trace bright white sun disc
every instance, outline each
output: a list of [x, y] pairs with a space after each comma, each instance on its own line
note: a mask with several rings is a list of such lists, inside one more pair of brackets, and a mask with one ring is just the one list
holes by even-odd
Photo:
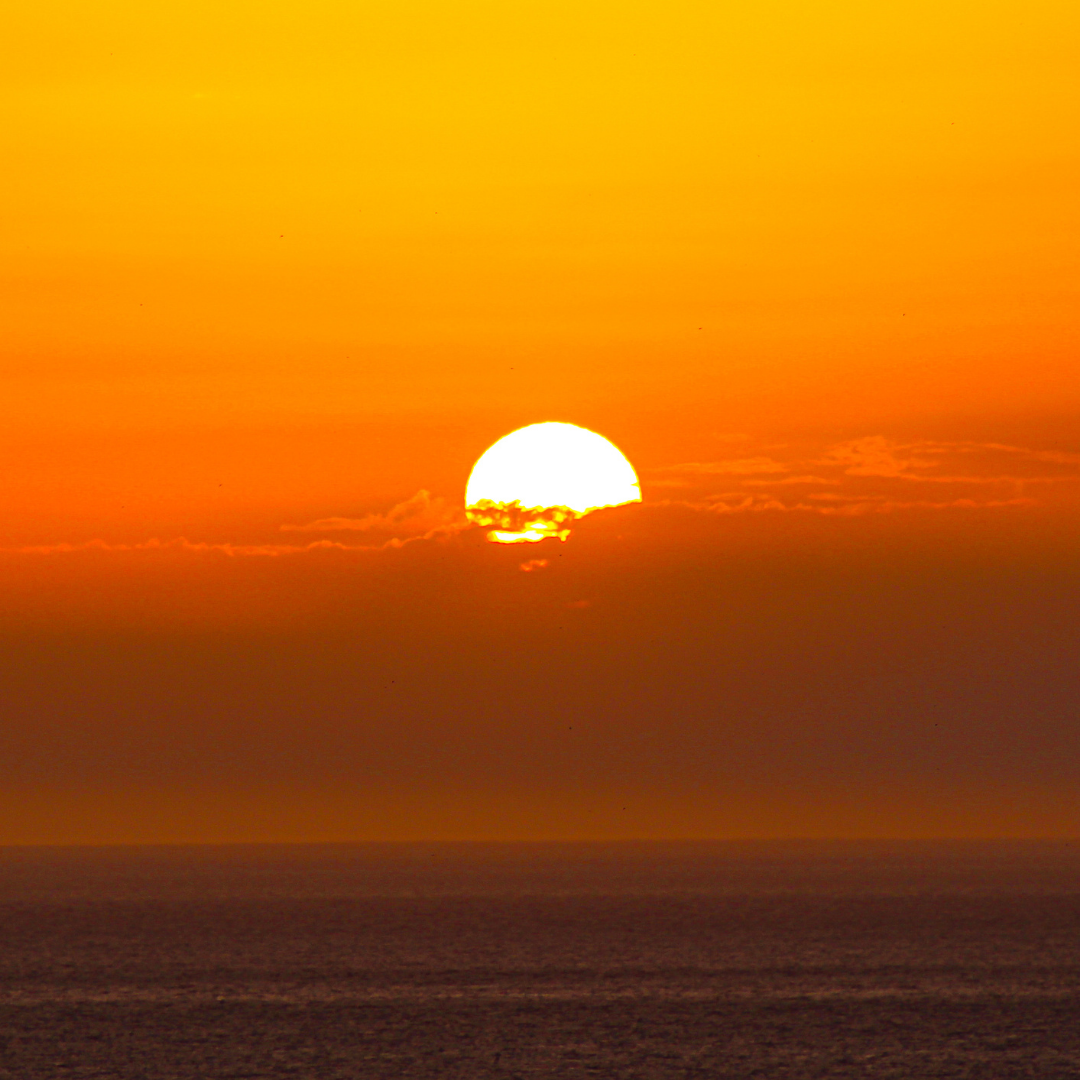
[[[488, 449], [475, 464], [466, 489], [466, 507], [516, 507], [522, 510], [558, 508], [568, 511], [561, 519], [580, 516], [592, 510], [641, 500], [636, 472], [619, 450], [603, 436], [572, 424], [552, 422], [531, 425], [507, 435]], [[546, 536], [565, 535], [567, 530], [545, 526], [539, 518], [489, 537], [506, 543], [541, 539]], [[549, 526], [561, 524], [557, 514]]]

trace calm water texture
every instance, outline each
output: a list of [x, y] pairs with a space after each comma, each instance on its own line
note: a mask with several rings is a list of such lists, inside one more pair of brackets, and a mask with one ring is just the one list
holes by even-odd
[[165, 1078], [286, 1077], [322, 1078], [833, 1077], [1080, 1077], [1080, 843], [774, 843], [240, 846], [106, 849], [0, 849], [0, 1077], [22, 1080], [50, 1077]]

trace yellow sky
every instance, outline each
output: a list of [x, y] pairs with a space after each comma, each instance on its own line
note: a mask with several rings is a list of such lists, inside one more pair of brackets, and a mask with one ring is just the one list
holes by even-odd
[[839, 377], [860, 405], [892, 399], [894, 411], [919, 411], [929, 391], [950, 407], [1055, 404], [1074, 390], [1078, 132], [1077, 13], [1074, 4], [500, 4], [478, 3], [152, 4], [56, 3], [23, 7], [12, 16], [2, 59], [4, 192], [5, 361], [13, 381], [6, 422], [84, 426], [220, 422], [516, 406], [526, 385], [544, 407], [570, 409], [613, 394], [627, 408], [647, 397], [673, 407], [703, 391], [718, 401], [788, 389], [785, 411], [800, 411]]

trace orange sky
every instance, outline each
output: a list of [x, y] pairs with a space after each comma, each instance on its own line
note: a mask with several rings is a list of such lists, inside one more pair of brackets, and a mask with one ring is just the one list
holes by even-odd
[[[1076, 556], [1080, 532], [1080, 268], [1080, 13], [1069, 3], [350, 3], [34, 3], [9, 14], [0, 48], [0, 294], [4, 513], [0, 517], [0, 630], [10, 642], [0, 673], [9, 703], [0, 841], [537, 836], [1075, 834], [1080, 827], [1064, 762], [1076, 733]], [[458, 526], [465, 478], [483, 448], [519, 425], [553, 419], [582, 424], [615, 440], [640, 472], [645, 503], [586, 523], [535, 572]], [[411, 686], [403, 701], [386, 689], [395, 670]], [[585, 747], [559, 740], [591, 723]]]

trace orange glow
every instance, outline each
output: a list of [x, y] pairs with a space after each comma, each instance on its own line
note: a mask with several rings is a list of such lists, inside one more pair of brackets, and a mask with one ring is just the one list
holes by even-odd
[[[1022, 776], [1034, 792], [1077, 789], [1066, 744], [1080, 530], [1080, 79], [1080, 6], [1073, 0], [551, 0], [542, 4], [457, 0], [38, 0], [11, 6], [0, 39], [0, 352], [3, 473], [0, 562], [0, 700], [23, 724], [13, 755], [37, 799], [59, 773], [51, 747], [69, 747], [71, 784], [103, 778], [84, 804], [103, 808], [137, 790], [179, 808], [196, 780], [242, 791], [278, 749], [281, 787], [310, 809], [325, 775], [346, 795], [395, 775], [392, 806], [440, 804], [423, 777], [452, 776], [443, 805], [560, 807], [569, 836], [590, 833], [587, 805], [624, 806], [620, 777], [658, 806], [705, 805], [749, 778], [729, 829], [752, 832], [779, 790], [792, 800], [776, 830], [787, 835], [837, 795], [814, 828], [884, 835], [910, 795], [909, 832], [949, 833], [1023, 801], [992, 786]], [[568, 418], [611, 441], [630, 473], [582, 500], [499, 486], [461, 493], [486, 448], [545, 417]], [[551, 726], [556, 699], [595, 740], [593, 758]], [[1030, 803], [1026, 829], [1069, 832], [1068, 815]], [[1004, 760], [947, 786], [974, 744]], [[124, 659], [171, 633], [146, 670]], [[540, 749], [551, 790], [527, 792]], [[708, 741], [743, 747], [742, 765]], [[267, 641], [291, 633], [296, 653]]]

